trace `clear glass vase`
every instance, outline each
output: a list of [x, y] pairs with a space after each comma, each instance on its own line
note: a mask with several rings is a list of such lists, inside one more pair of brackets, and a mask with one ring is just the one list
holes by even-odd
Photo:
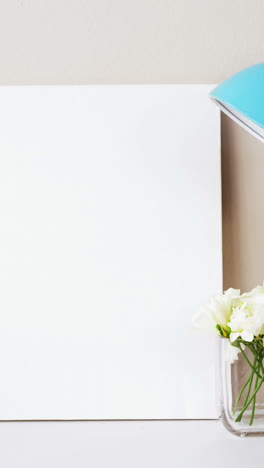
[[[248, 348], [244, 349], [244, 353], [240, 353], [238, 359], [232, 365], [226, 360], [227, 352], [228, 340], [224, 338], [219, 338], [220, 342], [221, 370], [220, 374], [221, 406], [221, 419], [227, 429], [233, 433], [240, 436], [248, 436], [253, 435], [264, 436], [264, 382], [262, 383], [263, 372], [259, 369], [259, 373], [253, 373], [251, 388], [250, 381], [252, 370], [249, 364], [254, 362], [254, 357]], [[254, 390], [259, 388], [254, 398]], [[241, 421], [235, 421], [240, 417]]]

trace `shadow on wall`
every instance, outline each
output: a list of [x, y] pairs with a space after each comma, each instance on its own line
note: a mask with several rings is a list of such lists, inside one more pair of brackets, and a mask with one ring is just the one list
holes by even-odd
[[264, 144], [256, 139], [222, 113], [221, 123], [222, 131], [222, 192], [223, 226], [223, 278], [224, 290], [230, 287], [239, 288], [244, 292], [263, 282], [264, 278]]

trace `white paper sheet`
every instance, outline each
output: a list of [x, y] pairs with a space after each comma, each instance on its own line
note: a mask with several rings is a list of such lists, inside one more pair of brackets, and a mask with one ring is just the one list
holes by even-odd
[[208, 98], [211, 85], [192, 85], [143, 86], [0, 87], [0, 376], [0, 419], [138, 419], [213, 418], [218, 416], [215, 389], [216, 352], [214, 339], [192, 331], [191, 316], [210, 294], [221, 290], [220, 132], [219, 113]]

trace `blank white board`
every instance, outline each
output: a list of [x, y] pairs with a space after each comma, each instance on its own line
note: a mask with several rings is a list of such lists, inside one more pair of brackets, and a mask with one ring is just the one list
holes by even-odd
[[211, 85], [143, 86], [20, 87], [1, 87], [0, 92], [0, 345], [0, 419], [146, 419], [213, 418], [218, 416], [215, 391], [216, 342], [193, 331], [190, 318], [211, 292], [221, 291], [220, 127], [218, 111], [208, 98]]

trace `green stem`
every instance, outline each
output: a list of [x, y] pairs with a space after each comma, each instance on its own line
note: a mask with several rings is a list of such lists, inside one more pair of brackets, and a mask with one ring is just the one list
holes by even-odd
[[[247, 394], [242, 408], [243, 409], [249, 398], [250, 394], [253, 381], [254, 375], [254, 373], [253, 370], [250, 376], [250, 382]], [[256, 362], [256, 359], [255, 360]]]
[[244, 405], [241, 411], [235, 421], [237, 422], [241, 421], [243, 415], [245, 411], [254, 399], [255, 396], [259, 390], [261, 386], [264, 381], [264, 375], [260, 380], [260, 381], [257, 385], [254, 391], [252, 396], [251, 397]]
[[[249, 360], [241, 346], [239, 342], [239, 348], [248, 364], [251, 368], [258, 376], [261, 379], [262, 378], [260, 374], [258, 373], [256, 369]], [[256, 352], [255, 355], [256, 357]]]
[[233, 414], [235, 414], [237, 410], [239, 402], [240, 402], [242, 395], [244, 391], [244, 390], [250, 382], [250, 379], [252, 382], [253, 370], [252, 372], [243, 386], [240, 391], [236, 400], [234, 407]]
[[[252, 424], [254, 420], [255, 411], [256, 401], [256, 395], [255, 393], [252, 403], [252, 409], [251, 416], [250, 420], [249, 425], [253, 425]], [[258, 380], [259, 380], [258, 376], [256, 374], [255, 385], [254, 389], [256, 390], [258, 384]], [[260, 368], [260, 364], [259, 362], [258, 369]]]
[[263, 348], [260, 354], [260, 358], [259, 360], [261, 368], [261, 370], [264, 377], [264, 373], [263, 358]]
[[[249, 381], [249, 386], [246, 397], [244, 401], [244, 403], [242, 407], [242, 411], [247, 402], [250, 395], [252, 384], [254, 376], [254, 371], [252, 371], [248, 379]], [[254, 363], [253, 365], [255, 370], [256, 368], [257, 356], [255, 353], [254, 359]]]

